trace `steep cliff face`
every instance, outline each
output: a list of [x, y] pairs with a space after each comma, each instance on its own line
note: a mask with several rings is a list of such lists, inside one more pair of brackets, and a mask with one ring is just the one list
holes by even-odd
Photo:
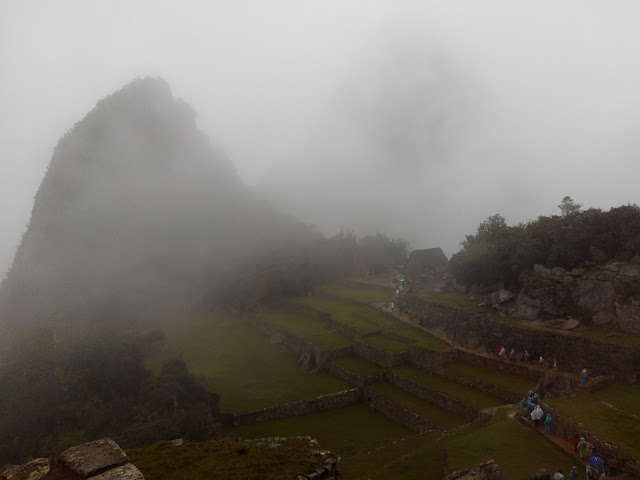
[[90, 319], [104, 322], [129, 321], [131, 313], [152, 302], [199, 301], [251, 252], [264, 249], [293, 224], [259, 203], [245, 188], [229, 162], [196, 127], [194, 111], [183, 101], [173, 98], [169, 86], [161, 79], [146, 78], [136, 80], [100, 102], [59, 141], [35, 199], [30, 222], [2, 288], [0, 307], [0, 342], [7, 343], [7, 337], [50, 322], [65, 322]]

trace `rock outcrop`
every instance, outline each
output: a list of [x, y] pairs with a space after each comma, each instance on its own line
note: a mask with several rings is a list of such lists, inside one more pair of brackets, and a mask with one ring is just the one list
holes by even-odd
[[467, 480], [508, 480], [508, 477], [500, 467], [494, 460], [490, 460], [484, 463], [483, 463], [472, 469], [462, 469], [446, 476], [443, 480], [456, 480], [460, 479]]
[[535, 265], [532, 271], [523, 273], [522, 278], [523, 287], [516, 300], [512, 315], [523, 320], [548, 319], [573, 316], [584, 322], [599, 326], [613, 326], [629, 332], [640, 333], [640, 265], [611, 262], [590, 270], [575, 268], [568, 270], [561, 268], [548, 269], [540, 265]]
[[144, 480], [144, 476], [134, 465], [130, 463], [128, 457], [114, 441], [108, 438], [104, 438], [99, 440], [90, 442], [67, 449], [53, 462], [43, 458], [36, 459], [22, 465], [7, 469], [2, 475], [2, 480], [37, 480], [41, 479], [50, 480]]

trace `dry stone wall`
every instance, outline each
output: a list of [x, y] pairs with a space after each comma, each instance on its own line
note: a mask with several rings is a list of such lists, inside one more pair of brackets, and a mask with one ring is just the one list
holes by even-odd
[[392, 353], [366, 343], [356, 340], [354, 343], [353, 348], [355, 353], [365, 359], [380, 366], [387, 368], [391, 368], [395, 366], [401, 365], [408, 360], [409, 356], [408, 352]]
[[354, 385], [361, 387], [384, 381], [384, 373], [380, 372], [379, 374], [367, 376], [362, 376], [343, 367], [332, 362], [329, 362], [324, 365], [324, 369], [329, 373]]
[[447, 306], [437, 305], [415, 295], [407, 295], [401, 299], [403, 309], [408, 313], [415, 315], [423, 326], [437, 331], [465, 347], [482, 351], [491, 352], [498, 346], [504, 345], [506, 349], [514, 348], [518, 353], [527, 349], [534, 359], [541, 355], [548, 360], [556, 357], [563, 371], [575, 371], [577, 376], [584, 367], [589, 368], [594, 375], [612, 375], [626, 382], [636, 382], [640, 376], [640, 349], [605, 343], [564, 332], [513, 325], [478, 313], [467, 313]]
[[453, 412], [469, 420], [474, 420], [482, 416], [480, 411], [465, 403], [437, 391], [410, 381], [398, 375], [391, 372], [385, 372], [385, 378], [389, 383], [398, 387], [442, 408]]
[[314, 412], [338, 408], [360, 402], [362, 397], [362, 392], [360, 388], [356, 388], [332, 394], [321, 396], [310, 400], [302, 401], [251, 411], [234, 414], [227, 414], [227, 426], [239, 426], [307, 414]]
[[445, 430], [440, 426], [432, 423], [428, 420], [402, 407], [378, 394], [366, 388], [363, 393], [365, 401], [370, 407], [409, 429], [415, 432], [421, 433], [429, 431], [440, 430]]

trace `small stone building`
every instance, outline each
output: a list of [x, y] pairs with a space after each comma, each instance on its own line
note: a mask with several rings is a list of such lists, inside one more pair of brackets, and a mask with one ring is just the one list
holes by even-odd
[[440, 247], [417, 250], [412, 251], [408, 259], [405, 271], [409, 280], [415, 280], [429, 271], [444, 271], [448, 265], [448, 259]]

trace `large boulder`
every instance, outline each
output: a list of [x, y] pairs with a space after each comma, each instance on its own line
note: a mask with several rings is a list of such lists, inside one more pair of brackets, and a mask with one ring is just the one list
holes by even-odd
[[588, 313], [594, 315], [601, 311], [613, 308], [616, 297], [614, 287], [612, 283], [608, 281], [600, 281], [592, 278], [583, 280], [578, 287], [576, 287], [572, 293], [572, 296], [577, 297], [577, 305]]
[[508, 477], [500, 467], [494, 460], [490, 460], [472, 469], [463, 469], [450, 474], [442, 480], [508, 480]]
[[88, 477], [102, 471], [128, 463], [129, 459], [116, 442], [108, 438], [104, 438], [99, 440], [86, 443], [78, 446], [72, 447], [63, 452], [58, 459], [57, 462], [66, 467], [73, 472], [83, 477]]
[[2, 480], [38, 480], [46, 476], [50, 469], [50, 463], [48, 459], [44, 458], [37, 458], [27, 463], [5, 470], [2, 474]]

